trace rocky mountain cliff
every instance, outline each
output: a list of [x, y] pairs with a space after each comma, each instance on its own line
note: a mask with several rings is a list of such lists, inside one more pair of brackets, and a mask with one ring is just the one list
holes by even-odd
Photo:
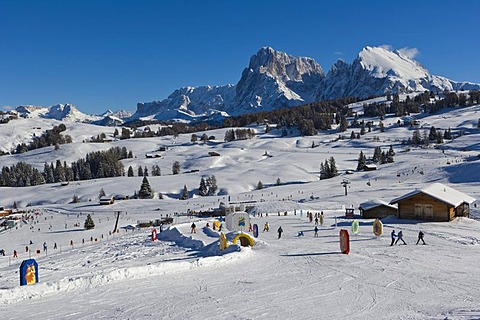
[[282, 52], [276, 51], [269, 47], [263, 47], [250, 60], [249, 66], [245, 68], [237, 85], [192, 87], [188, 87], [177, 90], [164, 100], [137, 104], [137, 110], [131, 119], [146, 118], [153, 118], [161, 120], [182, 119], [190, 120], [199, 117], [209, 117], [223, 112], [229, 115], [235, 115], [292, 106], [314, 101], [318, 88], [325, 76], [322, 67], [311, 58], [297, 58]]

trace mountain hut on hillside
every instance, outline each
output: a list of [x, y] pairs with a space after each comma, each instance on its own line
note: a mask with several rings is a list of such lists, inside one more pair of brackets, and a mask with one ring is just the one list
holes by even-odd
[[359, 208], [361, 216], [366, 219], [375, 218], [384, 218], [391, 215], [397, 216], [397, 207], [389, 204], [381, 200], [375, 199], [376, 200], [371, 200], [360, 204]]
[[461, 192], [440, 183], [435, 183], [431, 185], [420, 189], [418, 189], [394, 199], [389, 204], [398, 204], [398, 210], [397, 217], [400, 219], [410, 219], [447, 222], [459, 217], [470, 217], [470, 205], [475, 199]]
[[114, 199], [113, 195], [112, 197], [105, 196], [100, 198], [100, 205], [109, 205], [113, 204], [115, 199]]

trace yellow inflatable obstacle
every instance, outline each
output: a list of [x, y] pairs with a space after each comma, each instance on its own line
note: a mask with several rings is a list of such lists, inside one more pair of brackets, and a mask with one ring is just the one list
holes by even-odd
[[228, 248], [228, 245], [226, 235], [222, 232], [221, 232], [219, 236], [220, 250], [226, 250], [224, 249]]
[[240, 232], [233, 240], [233, 244], [236, 244], [237, 240], [240, 240], [240, 245], [243, 246], [253, 246], [254, 244], [253, 238], [247, 234], [241, 233]]

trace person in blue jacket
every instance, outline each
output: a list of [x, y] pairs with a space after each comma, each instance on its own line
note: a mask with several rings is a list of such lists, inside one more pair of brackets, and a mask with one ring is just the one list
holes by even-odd
[[395, 241], [396, 236], [395, 231], [396, 230], [392, 230], [391, 235], [391, 242], [390, 246], [393, 246]]

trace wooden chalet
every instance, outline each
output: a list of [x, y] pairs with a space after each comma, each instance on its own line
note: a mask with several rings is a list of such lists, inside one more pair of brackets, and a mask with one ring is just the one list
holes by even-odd
[[115, 197], [110, 197], [104, 196], [106, 197], [101, 197], [100, 200], [100, 205], [109, 205], [113, 204], [115, 199], [113, 198]]
[[398, 210], [397, 217], [400, 219], [412, 219], [434, 221], [442, 221], [447, 222], [459, 217], [469, 217], [470, 213], [470, 205], [475, 199], [461, 192], [440, 183], [434, 183], [432, 185], [416, 190], [392, 200], [389, 204], [398, 204]]
[[384, 218], [391, 215], [397, 216], [397, 207], [389, 204], [381, 200], [376, 199], [374, 200], [368, 201], [360, 204], [359, 208], [361, 216], [366, 219], [375, 218]]

